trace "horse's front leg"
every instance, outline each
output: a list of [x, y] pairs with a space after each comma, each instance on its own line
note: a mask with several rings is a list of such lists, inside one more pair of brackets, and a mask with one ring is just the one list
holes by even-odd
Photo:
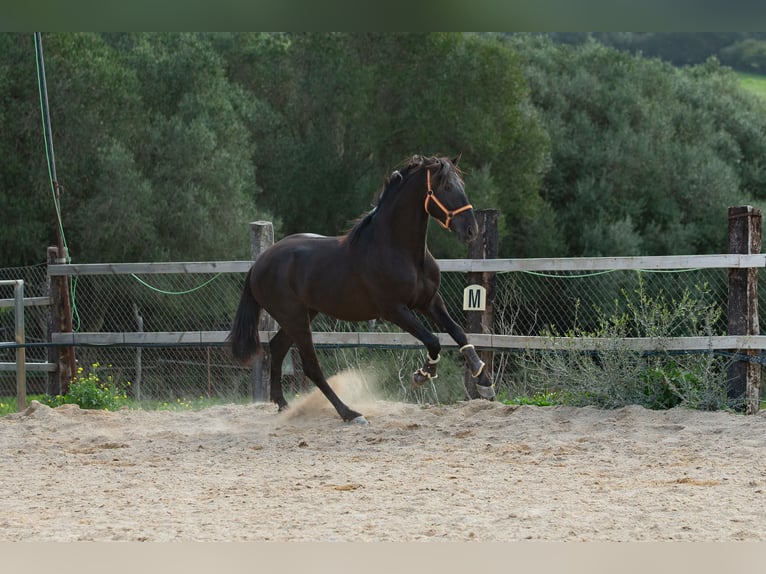
[[461, 352], [464, 356], [471, 375], [475, 382], [480, 397], [490, 400], [495, 397], [494, 385], [485, 364], [479, 357], [473, 345], [468, 343], [467, 337], [464, 331], [449, 314], [438, 291], [428, 307], [427, 312], [437, 325], [449, 334], [458, 345]]
[[415, 315], [408, 307], [401, 305], [384, 315], [383, 318], [399, 326], [422, 342], [427, 350], [427, 355], [422, 367], [413, 373], [412, 377], [412, 381], [415, 386], [420, 386], [438, 377], [436, 371], [440, 356], [441, 346], [438, 337], [427, 329], [418, 319]]
[[437, 368], [440, 357], [437, 353], [436, 359], [432, 359], [430, 356], [427, 356], [422, 367], [415, 371], [412, 375], [412, 382], [413, 386], [417, 387], [421, 386], [438, 377], [437, 373]]

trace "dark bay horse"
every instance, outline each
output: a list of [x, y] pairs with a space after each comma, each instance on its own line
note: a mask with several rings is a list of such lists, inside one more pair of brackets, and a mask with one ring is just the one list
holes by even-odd
[[425, 363], [413, 375], [414, 384], [422, 384], [435, 377], [441, 349], [438, 337], [426, 328], [412, 311], [421, 312], [452, 337], [464, 355], [482, 398], [494, 398], [494, 387], [485, 367], [460, 326], [451, 318], [439, 293], [440, 271], [426, 244], [429, 215], [465, 242], [474, 241], [478, 232], [476, 220], [455, 161], [442, 157], [413, 156], [400, 171], [395, 171], [385, 182], [376, 207], [357, 222], [346, 235], [335, 237], [301, 234], [287, 236], [262, 253], [247, 273], [241, 298], [229, 336], [234, 359], [246, 364], [259, 347], [258, 327], [261, 310], [265, 309], [278, 323], [279, 329], [269, 343], [271, 355], [270, 398], [282, 410], [287, 407], [281, 384], [282, 362], [291, 345], [295, 344], [301, 357], [304, 372], [324, 394], [344, 421], [366, 422], [364, 417], [344, 404], [328, 384], [320, 368], [312, 340], [311, 323], [318, 312], [343, 320], [358, 321], [382, 318], [399, 326], [422, 342], [428, 351]]

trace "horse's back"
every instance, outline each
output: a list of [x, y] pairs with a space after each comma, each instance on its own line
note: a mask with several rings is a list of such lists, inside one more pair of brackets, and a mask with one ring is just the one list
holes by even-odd
[[288, 236], [277, 242], [260, 256], [253, 265], [251, 284], [255, 297], [272, 315], [304, 308], [337, 315], [337, 308], [343, 308], [353, 292], [358, 289], [353, 276], [352, 265], [348, 251], [339, 238], [305, 233]]
[[287, 236], [276, 243], [260, 255], [253, 266], [253, 275], [257, 277], [267, 277], [272, 280], [276, 280], [281, 284], [294, 274], [304, 274], [309, 272], [319, 264], [338, 258], [340, 254], [338, 238], [306, 233], [300, 233]]
[[408, 264], [406, 260], [391, 258], [391, 252], [350, 244], [341, 237], [333, 237], [304, 233], [284, 237], [262, 254], [254, 264], [251, 276], [251, 284], [255, 298], [274, 317], [308, 309], [321, 312], [339, 319], [355, 321], [378, 318], [402, 303], [411, 308], [425, 309], [438, 289], [440, 272], [436, 262], [428, 250], [420, 265]]

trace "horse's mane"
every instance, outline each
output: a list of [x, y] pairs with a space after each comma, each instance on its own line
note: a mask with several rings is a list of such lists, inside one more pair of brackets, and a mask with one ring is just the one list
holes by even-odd
[[350, 229], [345, 235], [343, 240], [351, 244], [355, 243], [374, 218], [380, 207], [401, 188], [406, 181], [423, 166], [431, 167], [439, 164], [438, 176], [449, 170], [452, 163], [447, 158], [437, 157], [426, 157], [415, 155], [402, 162], [400, 166], [385, 179], [383, 185], [376, 195], [377, 201], [375, 207], [355, 220]]

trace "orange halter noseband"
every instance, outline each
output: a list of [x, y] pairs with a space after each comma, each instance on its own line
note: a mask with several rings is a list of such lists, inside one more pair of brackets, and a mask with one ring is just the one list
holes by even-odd
[[453, 218], [457, 215], [472, 208], [470, 203], [454, 210], [448, 210], [435, 195], [431, 186], [430, 173], [430, 169], [426, 168], [427, 174], [427, 193], [424, 205], [425, 210], [430, 216], [429, 207], [429, 202], [433, 201], [447, 218], [444, 222], [434, 216], [432, 216], [440, 225], [446, 229], [448, 229]]

